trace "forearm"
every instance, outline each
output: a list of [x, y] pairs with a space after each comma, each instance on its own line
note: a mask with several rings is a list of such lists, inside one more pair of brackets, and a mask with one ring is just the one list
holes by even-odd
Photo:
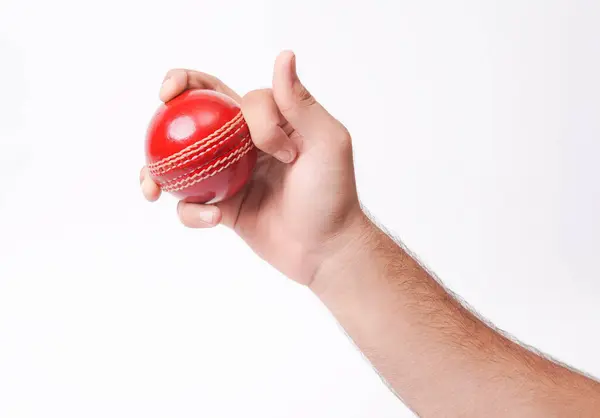
[[407, 405], [422, 416], [470, 416], [503, 417], [596, 416], [600, 410], [600, 385], [594, 381], [545, 359], [509, 340], [478, 319], [455, 299], [394, 241], [364, 217], [343, 237], [349, 243], [321, 267], [310, 286], [362, 351]]

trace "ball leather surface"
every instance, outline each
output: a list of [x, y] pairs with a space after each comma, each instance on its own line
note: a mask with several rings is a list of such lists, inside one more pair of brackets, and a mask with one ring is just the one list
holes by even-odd
[[147, 129], [145, 147], [146, 161], [151, 177], [165, 191], [179, 198], [199, 203], [216, 203], [232, 197], [247, 183], [251, 176], [257, 159], [257, 151], [251, 139], [249, 131], [238, 104], [226, 95], [211, 90], [187, 90], [173, 99], [161, 105], [153, 116]]

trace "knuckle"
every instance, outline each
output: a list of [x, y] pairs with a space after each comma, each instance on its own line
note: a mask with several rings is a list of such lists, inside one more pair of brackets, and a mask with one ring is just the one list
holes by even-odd
[[242, 99], [242, 107], [252, 107], [269, 100], [272, 100], [272, 94], [271, 89], [265, 89], [259, 89], [248, 92]]
[[228, 88], [226, 84], [219, 78], [215, 76], [208, 74], [195, 72], [198, 74], [199, 78], [205, 78], [207, 84], [212, 84], [213, 88], [218, 91], [223, 91], [227, 89]]
[[294, 95], [296, 99], [296, 105], [300, 107], [309, 107], [315, 104], [316, 100], [314, 97], [302, 83], [298, 81], [296, 81], [293, 86]]
[[339, 139], [342, 144], [346, 144], [348, 145], [352, 143], [352, 138], [351, 134], [347, 128], [344, 125], [340, 124], [340, 128]]
[[337, 153], [344, 153], [352, 152], [352, 138], [350, 133], [347, 128], [340, 124], [330, 131], [331, 133], [329, 137], [326, 142], [330, 144], [335, 149]]
[[269, 125], [264, 127], [259, 131], [255, 132], [252, 136], [253, 141], [258, 148], [266, 152], [272, 152], [278, 149], [278, 130], [276, 125]]
[[261, 89], [249, 92], [242, 98], [242, 112], [250, 130], [251, 136], [253, 141], [258, 148], [266, 152], [273, 152], [278, 146], [280, 130], [275, 106], [271, 89]]
[[222, 80], [210, 74], [203, 72], [187, 68], [173, 68], [168, 71], [163, 79], [173, 78], [185, 84], [187, 87], [192, 88], [208, 89], [223, 92], [231, 91]]

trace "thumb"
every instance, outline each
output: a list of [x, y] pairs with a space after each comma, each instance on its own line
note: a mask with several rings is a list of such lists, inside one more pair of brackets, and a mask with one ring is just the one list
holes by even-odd
[[308, 140], [334, 135], [338, 132], [343, 132], [343, 126], [321, 105], [317, 101], [299, 79], [296, 69], [296, 58], [294, 53], [290, 51], [284, 51], [276, 59], [273, 78], [273, 97], [281, 113], [297, 132]]

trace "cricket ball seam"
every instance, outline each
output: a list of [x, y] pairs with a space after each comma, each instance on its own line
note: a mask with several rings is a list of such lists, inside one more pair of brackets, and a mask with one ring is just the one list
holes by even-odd
[[203, 147], [211, 144], [227, 135], [227, 131], [234, 128], [241, 120], [242, 124], [236, 132], [246, 125], [241, 110], [236, 116], [214, 132], [206, 137], [203, 138], [181, 150], [161, 160], [148, 164], [148, 169], [158, 171], [164, 168], [164, 166], [168, 166], [173, 164], [183, 158], [185, 158], [194, 152], [197, 151], [196, 148], [203, 149]]
[[235, 157], [241, 152], [245, 153], [245, 149], [251, 144], [250, 138], [245, 138], [245, 140], [241, 142], [227, 154], [216, 159], [211, 163], [196, 167], [185, 173], [175, 178], [163, 178], [161, 187], [176, 188], [185, 183], [194, 181], [198, 178], [203, 176], [208, 173], [210, 173], [213, 169]]
[[[163, 187], [162, 186], [163, 191], [170, 192], [178, 191], [192, 186], [215, 175], [241, 160], [248, 152], [252, 150], [254, 146], [250, 140], [245, 146], [230, 154], [226, 157], [221, 159], [199, 172], [189, 178], [187, 178], [176, 183], [165, 183]], [[216, 167], [217, 167], [228, 160], [230, 160], [227, 164], [223, 165], [217, 170], [213, 172], [209, 171]], [[205, 173], [210, 172], [209, 175]], [[231, 159], [232, 157], [236, 158]]]
[[[150, 173], [155, 176], [162, 175], [171, 170], [180, 168], [197, 159], [200, 158], [210, 152], [219, 147], [232, 138], [240, 131], [248, 126], [244, 123], [228, 136], [223, 135], [218, 138], [214, 138], [211, 140], [206, 142], [203, 147], [201, 147], [197, 150], [190, 151], [185, 155], [180, 157], [190, 157], [182, 161], [174, 161], [169, 163], [162, 167], [154, 167], [149, 169]], [[203, 149], [207, 146], [212, 145], [209, 148]]]
[[[247, 135], [243, 136], [237, 144], [225, 154], [218, 157], [212, 160], [213, 161], [218, 161], [226, 158], [233, 153], [246, 146], [248, 142], [251, 142], [250, 135], [246, 134]], [[205, 164], [191, 168], [191, 170], [172, 178], [169, 178], [165, 183], [175, 183], [183, 179], [200, 170], [205, 169], [203, 168], [208, 166], [206, 165], [211, 163], [211, 160], [208, 160]], [[215, 145], [220, 147], [225, 141], [223, 141]], [[185, 165], [183, 163], [179, 166], [174, 168], [180, 168]], [[169, 171], [162, 173], [163, 176], [168, 174]]]

